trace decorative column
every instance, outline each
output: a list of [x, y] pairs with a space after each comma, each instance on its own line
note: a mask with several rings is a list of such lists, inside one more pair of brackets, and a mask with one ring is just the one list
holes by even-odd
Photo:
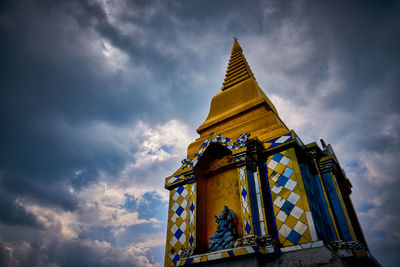
[[335, 174], [337, 171], [338, 166], [332, 155], [324, 157], [318, 163], [318, 167], [321, 174], [321, 178], [327, 194], [327, 196], [332, 207], [336, 220], [336, 222], [341, 239], [345, 241], [354, 241], [355, 239], [354, 231], [350, 222], [347, 210], [342, 197], [341, 190], [339, 189]]
[[270, 245], [271, 238], [268, 234], [268, 230], [267, 226], [263, 200], [263, 192], [260, 180], [260, 177], [257, 165], [257, 151], [255, 143], [255, 140], [251, 146], [246, 142], [246, 144], [239, 145], [233, 155], [235, 163], [237, 167], [241, 198], [242, 210], [242, 219], [244, 238], [244, 245]]

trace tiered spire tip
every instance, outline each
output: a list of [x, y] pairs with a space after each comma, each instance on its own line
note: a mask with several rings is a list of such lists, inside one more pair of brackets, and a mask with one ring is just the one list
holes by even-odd
[[231, 56], [229, 60], [228, 66], [225, 78], [221, 90], [223, 91], [234, 85], [251, 77], [254, 78], [254, 76], [242, 52], [242, 49], [239, 44], [235, 37], [232, 49]]

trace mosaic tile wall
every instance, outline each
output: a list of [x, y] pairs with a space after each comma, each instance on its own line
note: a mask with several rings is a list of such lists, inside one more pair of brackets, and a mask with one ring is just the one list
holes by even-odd
[[317, 237], [313, 221], [304, 187], [295, 155], [294, 149], [292, 148], [285, 151], [273, 155], [268, 158], [266, 163], [268, 174], [268, 181], [271, 189], [271, 193], [278, 232], [280, 241], [284, 247], [316, 241]]
[[167, 255], [166, 261], [171, 260], [175, 266], [180, 257], [178, 251], [186, 244], [187, 240], [188, 230], [187, 232], [188, 224], [189, 208], [191, 185], [184, 185], [171, 190], [170, 194], [171, 194], [170, 202], [169, 217], [167, 229], [167, 240], [170, 242], [167, 245], [168, 257]]
[[196, 183], [193, 183], [189, 185], [190, 190], [189, 203], [189, 247], [193, 247], [195, 244], [195, 230], [196, 222], [195, 218], [196, 214]]
[[251, 233], [251, 217], [249, 201], [249, 195], [246, 180], [246, 171], [244, 166], [243, 166], [239, 168], [239, 181], [241, 198], [242, 212], [242, 217], [243, 231], [244, 235], [252, 234]]
[[185, 159], [181, 162], [184, 166], [184, 168], [189, 167], [194, 167], [197, 163], [201, 157], [204, 152], [211, 143], [218, 143], [222, 145], [231, 150], [235, 148], [235, 144], [234, 143], [231, 139], [218, 134], [212, 133], [203, 143], [198, 150], [194, 156], [193, 159]]
[[279, 137], [272, 139], [268, 141], [264, 142], [264, 146], [266, 149], [270, 149], [278, 146], [291, 141], [293, 140], [292, 133], [293, 132], [289, 132], [289, 133], [283, 135]]

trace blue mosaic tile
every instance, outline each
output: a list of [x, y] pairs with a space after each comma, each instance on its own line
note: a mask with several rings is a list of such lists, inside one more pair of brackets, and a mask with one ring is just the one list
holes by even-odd
[[259, 250], [259, 247], [257, 246], [252, 246], [253, 250], [256, 252], [260, 251]]
[[234, 251], [229, 250], [228, 253], [231, 257], [234, 256], [235, 256], [233, 252]]
[[177, 189], [178, 194], [181, 194], [183, 192], [184, 188], [183, 186], [179, 187]]
[[282, 160], [283, 155], [279, 153], [278, 153], [274, 155], [272, 159], [277, 162], [280, 162], [281, 158]]
[[272, 148], [274, 147], [290, 141], [292, 140], [291, 132], [281, 136], [268, 141], [266, 142], [272, 144], [267, 148]]
[[177, 213], [179, 217], [180, 216], [184, 210], [180, 205], [176, 211], [176, 215]]
[[289, 215], [295, 206], [295, 205], [288, 201], [285, 201], [285, 202], [281, 208], [281, 210], [285, 212], [285, 213]]
[[288, 236], [287, 239], [291, 242], [296, 245], [299, 241], [301, 237], [301, 235], [295, 231], [293, 229]]
[[285, 177], [287, 176], [281, 175], [278, 179], [276, 183], [277, 183], [282, 186], [284, 186], [287, 182], [289, 179], [290, 178]]
[[175, 266], [177, 262], [180, 258], [178, 252], [172, 260], [174, 264]]
[[179, 239], [183, 233], [181, 229], [179, 227], [178, 229], [175, 233], [174, 235], [179, 241]]
[[294, 170], [288, 167], [286, 167], [286, 169], [284, 171], [282, 175], [286, 175], [285, 176], [290, 178], [290, 177], [294, 171]]
[[251, 229], [250, 225], [246, 222], [246, 224], [245, 229], [246, 233], [250, 233]]
[[193, 259], [194, 258], [190, 258], [186, 260], [185, 265], [188, 265], [192, 263]]
[[194, 204], [192, 201], [190, 208], [191, 212], [193, 212], [195, 208]]
[[191, 245], [192, 247], [194, 240], [194, 239], [192, 235], [189, 237], [190, 246]]
[[245, 197], [246, 199], [247, 191], [244, 189], [246, 188], [243, 188], [241, 193], [244, 199]]

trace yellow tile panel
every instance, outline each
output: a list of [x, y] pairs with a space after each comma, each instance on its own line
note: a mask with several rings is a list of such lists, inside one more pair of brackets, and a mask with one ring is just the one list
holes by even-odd
[[294, 244], [288, 240], [286, 240], [283, 244], [284, 247], [293, 246]]
[[308, 224], [305, 212], [301, 215], [300, 220], [300, 221], [307, 225], [308, 225]]
[[276, 220], [277, 229], [279, 230], [283, 223], [279, 220]]
[[285, 240], [286, 242], [286, 237], [285, 239], [282, 235], [278, 234], [279, 236], [279, 240], [281, 244], [284, 244]]
[[305, 240], [304, 242], [300, 242], [300, 243], [304, 243], [311, 242], [311, 237], [309, 229], [307, 229], [304, 233], [301, 239], [299, 240]]
[[283, 187], [279, 194], [279, 196], [280, 196], [285, 199], [288, 199], [289, 194], [290, 196], [291, 191], [285, 187]]
[[291, 228], [292, 230], [298, 221], [297, 219], [290, 215], [289, 215], [285, 221], [285, 224]]
[[274, 171], [280, 173], [278, 174], [282, 174], [284, 170], [286, 167], [283, 165], [279, 163], [278, 164], [275, 168]]

